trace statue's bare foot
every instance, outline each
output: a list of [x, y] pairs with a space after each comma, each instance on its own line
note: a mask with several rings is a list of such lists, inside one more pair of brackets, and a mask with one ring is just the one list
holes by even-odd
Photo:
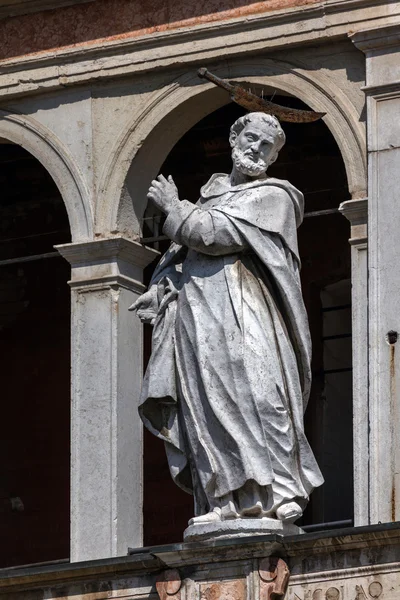
[[212, 522], [221, 521], [221, 509], [217, 507], [205, 515], [201, 515], [197, 517], [193, 517], [193, 518], [189, 520], [188, 524], [189, 526], [194, 525], [211, 523]]
[[295, 502], [289, 502], [280, 506], [276, 511], [276, 515], [279, 520], [292, 523], [300, 517], [302, 516], [302, 510], [300, 506]]

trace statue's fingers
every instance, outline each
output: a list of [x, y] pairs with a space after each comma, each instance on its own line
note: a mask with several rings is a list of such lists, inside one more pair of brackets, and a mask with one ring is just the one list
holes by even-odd
[[153, 181], [150, 187], [150, 189], [152, 188], [158, 190], [162, 190], [164, 185], [157, 181]]
[[178, 189], [176, 185], [172, 176], [173, 175], [169, 175], [168, 177], [168, 181], [169, 185], [173, 188], [175, 193], [178, 195]]
[[162, 184], [168, 183], [167, 182], [167, 181], [165, 177], [161, 174], [157, 177], [158, 181]]
[[151, 186], [148, 191], [148, 196], [157, 197], [158, 197], [160, 193], [160, 189], [155, 187]]
[[130, 306], [129, 306], [128, 310], [130, 311], [134, 311], [138, 309], [140, 302], [139, 304], [139, 299], [137, 300]]

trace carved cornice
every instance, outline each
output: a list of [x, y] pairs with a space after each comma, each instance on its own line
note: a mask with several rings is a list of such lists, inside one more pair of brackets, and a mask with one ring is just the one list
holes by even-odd
[[378, 27], [366, 30], [362, 30], [350, 35], [350, 37], [357, 48], [367, 53], [368, 52], [400, 45], [400, 20], [399, 22], [383, 27]]
[[0, 61], [0, 97], [10, 97], [54, 89], [68, 85], [74, 85], [111, 78], [130, 76], [157, 69], [189, 65], [194, 62], [219, 60], [223, 57], [235, 56], [239, 53], [264, 53], [292, 45], [327, 42], [348, 38], [349, 32], [388, 24], [400, 18], [400, 7], [397, 0], [327, 0], [310, 5], [284, 9], [242, 18], [237, 18], [175, 29], [165, 32], [156, 32], [143, 36], [109, 41], [105, 40]]
[[[391, 557], [397, 556], [395, 552], [400, 546], [400, 523], [390, 523], [355, 528], [284, 537], [278, 535], [260, 536], [215, 541], [211, 544], [197, 543], [181, 543], [131, 550], [129, 556], [76, 563], [65, 562], [36, 567], [0, 569], [0, 594], [12, 593], [16, 595], [22, 591], [43, 589], [63, 584], [67, 581], [77, 584], [82, 581], [100, 579], [106, 580], [124, 575], [130, 578], [142, 575], [156, 574], [166, 569], [179, 569], [201, 565], [207, 574], [209, 565], [256, 558], [262, 559], [271, 555], [291, 557], [291, 560], [298, 558], [304, 561], [297, 564], [304, 565], [312, 557], [317, 566], [309, 572], [303, 567], [297, 574], [291, 574], [290, 584], [299, 584], [343, 577], [378, 575], [382, 573], [397, 573], [400, 569], [399, 562], [374, 561], [370, 564], [360, 566], [360, 554], [364, 551], [366, 556], [381, 556], [384, 551], [389, 548]], [[343, 565], [344, 552], [355, 552], [353, 563]], [[339, 565], [334, 570], [332, 565]]]

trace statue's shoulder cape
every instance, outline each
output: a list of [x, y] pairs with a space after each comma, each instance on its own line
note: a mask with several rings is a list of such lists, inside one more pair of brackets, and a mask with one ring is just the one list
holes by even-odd
[[207, 208], [212, 203], [214, 210], [219, 210], [230, 217], [256, 227], [260, 230], [278, 234], [297, 259], [299, 260], [296, 230], [303, 220], [304, 208], [304, 198], [302, 193], [287, 181], [274, 178], [269, 178], [257, 180], [236, 186], [231, 186], [227, 174], [214, 174], [201, 190], [201, 196], [197, 206]]
[[[323, 480], [315, 472], [314, 463], [308, 465], [309, 448], [303, 432], [303, 414], [309, 395], [311, 379], [310, 365], [311, 361], [311, 347], [307, 316], [302, 298], [299, 273], [296, 227], [302, 222], [304, 201], [302, 194], [288, 182], [271, 178], [232, 188], [226, 175], [217, 174], [204, 186], [197, 207], [222, 211], [240, 233], [261, 262], [265, 270], [266, 284], [272, 286], [278, 306], [291, 340], [298, 365], [303, 401], [291, 405], [292, 417], [298, 437], [300, 462], [302, 466], [303, 482], [307, 490], [320, 485]], [[174, 346], [176, 302], [170, 302], [162, 315], [157, 318], [154, 329], [152, 354], [143, 384], [142, 401], [139, 412], [147, 428], [165, 442], [172, 478], [186, 491], [193, 489], [185, 443], [178, 416], [178, 391], [177, 387], [178, 371]], [[151, 283], [155, 284], [179, 274], [181, 262], [185, 260], [187, 249], [173, 242], [156, 269]], [[294, 260], [290, 260], [283, 249], [282, 244], [288, 249]], [[282, 243], [277, 242], [270, 233], [278, 234]]]

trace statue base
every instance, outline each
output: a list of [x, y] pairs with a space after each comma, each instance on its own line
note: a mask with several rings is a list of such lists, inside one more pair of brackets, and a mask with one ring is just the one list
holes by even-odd
[[227, 539], [251, 536], [272, 534], [287, 535], [297, 535], [305, 533], [302, 529], [296, 525], [275, 519], [265, 518], [242, 518], [190, 525], [184, 532], [184, 542], [214, 539]]

